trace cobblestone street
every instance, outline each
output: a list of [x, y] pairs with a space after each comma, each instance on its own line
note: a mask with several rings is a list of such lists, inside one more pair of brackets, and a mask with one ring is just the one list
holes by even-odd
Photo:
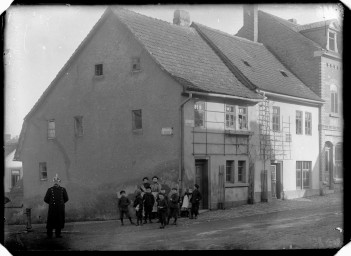
[[24, 226], [17, 226], [13, 225], [5, 227], [5, 245], [10, 251], [21, 250], [150, 250], [224, 249], [285, 249], [308, 248], [340, 248], [343, 240], [342, 234], [335, 230], [336, 226], [342, 228], [342, 193], [289, 200], [278, 200], [267, 203], [259, 203], [252, 205], [246, 205], [230, 209], [202, 212], [197, 220], [180, 218], [178, 226], [168, 225], [165, 230], [160, 230], [158, 224], [147, 224], [138, 227], [127, 224], [123, 228], [118, 220], [104, 221], [67, 223], [63, 233], [64, 238], [58, 239], [54, 238], [50, 240], [46, 239], [45, 224], [33, 225], [33, 232], [28, 233], [23, 232]]

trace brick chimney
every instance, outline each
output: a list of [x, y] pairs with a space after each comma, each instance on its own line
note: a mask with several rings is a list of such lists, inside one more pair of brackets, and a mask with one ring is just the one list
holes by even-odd
[[190, 16], [188, 12], [183, 10], [176, 10], [174, 13], [173, 24], [178, 25], [185, 26], [189, 26], [190, 24]]
[[257, 42], [258, 36], [258, 13], [257, 15], [258, 10], [258, 6], [253, 4], [248, 4], [250, 5], [243, 5], [243, 10], [244, 24], [243, 24], [247, 31], [246, 38], [252, 41]]
[[288, 21], [293, 22], [291, 23], [297, 24], [297, 20], [293, 18], [292, 19], [288, 19]]

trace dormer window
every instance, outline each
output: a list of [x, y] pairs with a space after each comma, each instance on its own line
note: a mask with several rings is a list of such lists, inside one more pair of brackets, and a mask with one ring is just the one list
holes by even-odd
[[288, 77], [288, 76], [285, 72], [281, 70], [280, 72], [284, 77]]
[[336, 37], [336, 33], [331, 31], [329, 31], [328, 34], [328, 50], [332, 51], [337, 52]]
[[133, 57], [132, 60], [132, 71], [135, 72], [141, 71], [140, 58], [138, 57]]
[[102, 76], [103, 74], [103, 64], [96, 64], [95, 67], [95, 76]]

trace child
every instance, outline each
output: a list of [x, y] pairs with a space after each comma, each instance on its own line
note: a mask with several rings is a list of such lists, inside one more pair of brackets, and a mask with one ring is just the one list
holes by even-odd
[[144, 224], [148, 223], [147, 222], [147, 219], [149, 219], [149, 222], [152, 223], [151, 219], [152, 211], [155, 201], [155, 199], [152, 193], [151, 194], [151, 189], [152, 188], [148, 187], [146, 188], [146, 192], [143, 197], [144, 207], [145, 216], [144, 219]]
[[189, 217], [189, 198], [190, 194], [189, 194], [188, 190], [186, 190], [182, 200], [181, 212], [181, 216], [184, 217]]
[[195, 215], [195, 218], [196, 220], [199, 213], [198, 211], [199, 207], [199, 201], [202, 200], [202, 196], [199, 190], [199, 185], [197, 184], [194, 185], [194, 190], [192, 194], [191, 203], [192, 203], [191, 212], [191, 219], [193, 219], [193, 215]]
[[154, 195], [155, 201], [152, 211], [154, 219], [155, 217], [156, 219], [157, 211], [158, 211], [157, 207], [157, 203], [158, 193], [161, 192], [161, 185], [162, 184], [158, 183], [158, 177], [156, 176], [155, 175], [152, 179], [153, 183], [151, 184], [150, 185], [151, 189], [151, 193]]
[[170, 219], [173, 217], [174, 219], [173, 225], [176, 225], [177, 217], [178, 217], [179, 205], [179, 196], [177, 192], [177, 188], [172, 188], [171, 194], [169, 200], [169, 204], [170, 212], [168, 216], [167, 224], [169, 224]]
[[166, 223], [166, 212], [168, 207], [167, 202], [164, 197], [164, 195], [163, 193], [159, 193], [159, 197], [158, 206], [157, 205], [158, 210], [159, 220], [161, 224], [160, 229], [164, 229], [164, 227]]
[[134, 225], [134, 224], [129, 214], [128, 206], [130, 205], [130, 201], [126, 196], [126, 194], [124, 190], [120, 191], [121, 198], [119, 200], [118, 205], [120, 217], [122, 227], [124, 225], [123, 220], [123, 216], [125, 213], [126, 217], [130, 220], [130, 223]]
[[137, 221], [136, 226], [139, 226], [139, 222], [141, 226], [143, 225], [142, 220], [143, 204], [143, 200], [141, 196], [141, 191], [137, 189], [136, 196], [133, 206], [134, 208], [135, 206]]

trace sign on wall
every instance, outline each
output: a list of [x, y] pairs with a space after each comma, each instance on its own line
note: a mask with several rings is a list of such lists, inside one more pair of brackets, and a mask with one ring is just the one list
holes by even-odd
[[163, 135], [173, 135], [173, 127], [164, 127], [166, 128], [162, 128], [161, 133]]

